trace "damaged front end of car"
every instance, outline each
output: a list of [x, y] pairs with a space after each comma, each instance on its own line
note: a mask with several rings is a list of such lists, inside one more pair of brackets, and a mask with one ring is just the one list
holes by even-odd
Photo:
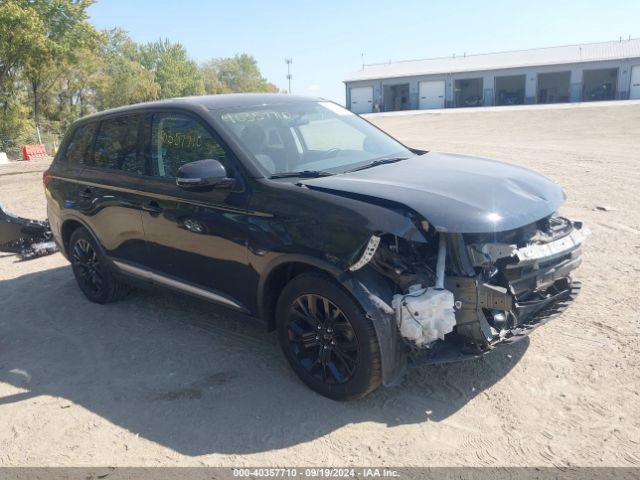
[[425, 242], [417, 242], [387, 234], [373, 235], [350, 270], [356, 274], [374, 271], [383, 276], [392, 286], [394, 293], [390, 298], [379, 298], [369, 290], [368, 295], [376, 300], [375, 305], [393, 319], [401, 350], [416, 363], [440, 363], [475, 358], [488, 352], [497, 346], [517, 341], [567, 306], [576, 295], [581, 285], [571, 278], [571, 273], [581, 263], [581, 247], [589, 232], [582, 224], [553, 214], [525, 226], [508, 231], [485, 233], [456, 233], [437, 231], [425, 221], [419, 222]]

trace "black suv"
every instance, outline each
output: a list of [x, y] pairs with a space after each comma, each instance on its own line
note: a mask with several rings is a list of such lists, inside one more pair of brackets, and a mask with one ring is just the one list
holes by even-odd
[[580, 263], [580, 247], [588, 230], [554, 213], [565, 199], [562, 189], [541, 175], [513, 165], [468, 156], [434, 153], [408, 148], [363, 119], [329, 101], [295, 96], [246, 94], [183, 98], [124, 107], [85, 117], [72, 126], [44, 179], [49, 219], [56, 243], [71, 263], [78, 284], [88, 299], [101, 304], [121, 298], [131, 285], [156, 285], [184, 292], [263, 319], [267, 328], [276, 330], [286, 357], [303, 382], [319, 393], [335, 399], [352, 399], [399, 380], [407, 364], [474, 358], [520, 338], [573, 297], [579, 287], [568, 275]]

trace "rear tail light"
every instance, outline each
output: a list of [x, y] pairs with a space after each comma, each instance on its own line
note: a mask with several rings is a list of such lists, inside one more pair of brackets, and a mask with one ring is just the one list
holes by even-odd
[[47, 170], [43, 172], [43, 176], [42, 178], [44, 187], [46, 188], [49, 183], [53, 178], [53, 177], [52, 173], [48, 170]]

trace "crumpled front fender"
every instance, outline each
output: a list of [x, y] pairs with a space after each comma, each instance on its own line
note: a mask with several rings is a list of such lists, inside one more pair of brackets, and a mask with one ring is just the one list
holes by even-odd
[[368, 268], [363, 269], [349, 274], [345, 274], [339, 279], [343, 286], [353, 295], [363, 308], [367, 316], [373, 324], [378, 340], [380, 351], [382, 367], [383, 385], [388, 386], [396, 385], [400, 382], [407, 367], [408, 348], [404, 342], [400, 339], [396, 325], [395, 313], [391, 306], [391, 300], [393, 296], [392, 290], [380, 275]]

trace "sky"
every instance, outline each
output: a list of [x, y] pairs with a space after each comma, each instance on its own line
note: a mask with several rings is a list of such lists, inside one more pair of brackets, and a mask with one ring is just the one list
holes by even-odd
[[264, 76], [283, 90], [287, 89], [285, 57], [292, 58], [292, 93], [324, 97], [344, 104], [345, 90], [343, 80], [362, 67], [362, 62], [371, 63], [446, 56], [613, 40], [640, 36], [640, 0], [599, 1], [591, 0], [533, 0], [529, 2], [497, 0], [472, 1], [400, 0], [393, 1], [329, 0], [320, 1], [290, 0], [209, 0], [98, 0], [89, 9], [91, 21], [98, 29], [121, 27], [135, 40], [142, 43], [164, 38], [182, 43], [191, 57], [198, 62], [245, 52], [255, 57]]

